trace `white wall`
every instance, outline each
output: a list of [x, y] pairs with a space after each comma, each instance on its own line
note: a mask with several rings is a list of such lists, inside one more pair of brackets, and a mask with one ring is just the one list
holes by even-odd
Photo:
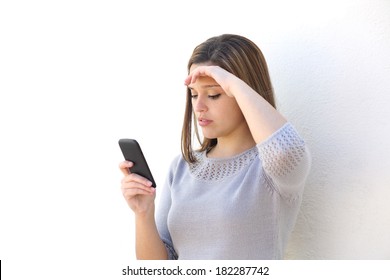
[[[388, 170], [390, 163], [388, 108], [390, 102], [390, 1], [383, 1], [257, 1], [199, 1], [195, 2], [155, 1], [85, 1], [2, 1], [0, 5], [0, 78], [0, 122], [1, 126], [0, 149], [0, 258], [16, 271], [22, 263], [26, 274], [40, 273], [43, 279], [61, 271], [64, 278], [78, 270], [80, 276], [93, 272], [85, 268], [100, 266], [99, 275], [111, 277], [112, 273], [134, 258], [134, 240], [133, 217], [124, 202], [119, 190], [121, 175], [116, 165], [123, 159], [116, 141], [121, 137], [130, 137], [139, 139], [159, 185], [163, 184], [170, 161], [180, 150], [180, 133], [184, 101], [186, 64], [194, 46], [211, 36], [227, 33], [237, 33], [249, 37], [261, 47], [268, 61], [280, 109], [304, 136], [311, 148], [314, 162], [304, 197], [302, 210], [286, 255], [290, 259], [390, 259], [390, 176]], [[72, 272], [61, 269], [66, 265], [72, 268]]]
[[288, 258], [311, 259], [390, 259], [390, 176], [388, 170], [390, 166], [390, 150], [388, 146], [390, 135], [389, 115], [390, 91], [390, 1], [355, 1], [351, 4], [341, 1], [336, 6], [328, 7], [319, 19], [312, 18], [296, 32], [279, 39], [270, 55], [272, 72], [282, 109], [290, 119], [297, 125], [311, 147], [313, 156], [313, 166], [304, 197], [303, 206], [296, 229], [288, 250]]

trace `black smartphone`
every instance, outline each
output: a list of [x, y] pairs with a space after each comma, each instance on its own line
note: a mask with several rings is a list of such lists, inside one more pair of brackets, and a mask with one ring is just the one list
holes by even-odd
[[156, 188], [156, 184], [153, 177], [143, 153], [139, 144], [136, 140], [132, 139], [119, 139], [119, 145], [125, 159], [125, 160], [133, 162], [135, 164], [130, 169], [131, 172], [142, 176], [146, 178], [152, 182], [152, 187]]

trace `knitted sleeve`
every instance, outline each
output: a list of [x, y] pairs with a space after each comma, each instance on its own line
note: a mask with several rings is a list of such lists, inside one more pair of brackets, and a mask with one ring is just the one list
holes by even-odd
[[171, 205], [171, 192], [170, 188], [173, 179], [175, 162], [177, 162], [177, 159], [175, 159], [172, 164], [164, 186], [163, 186], [160, 199], [158, 204], [158, 208], [156, 212], [156, 224], [160, 237], [164, 244], [167, 250], [168, 255], [168, 259], [173, 260], [178, 258], [178, 257], [174, 249], [173, 243], [170, 235], [167, 223], [168, 215]]
[[287, 123], [266, 140], [262, 143], [258, 144], [259, 155], [262, 161], [263, 168], [268, 177], [271, 181], [273, 187], [283, 196], [287, 198], [293, 198], [302, 193], [305, 181], [310, 169], [311, 163], [311, 157], [307, 146], [304, 141], [290, 123]]

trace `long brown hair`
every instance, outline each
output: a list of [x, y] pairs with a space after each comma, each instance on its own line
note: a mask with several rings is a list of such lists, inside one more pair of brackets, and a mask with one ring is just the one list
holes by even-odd
[[[276, 108], [272, 86], [266, 61], [261, 51], [257, 45], [250, 40], [240, 35], [226, 34], [210, 38], [196, 47], [195, 48], [188, 62], [188, 74], [192, 64], [209, 64], [218, 66], [233, 74], [245, 82], [257, 92], [275, 108]], [[193, 152], [192, 143], [192, 127], [194, 127], [196, 137], [201, 145], [199, 151], [210, 151], [217, 143], [217, 139], [211, 139], [205, 138], [201, 141], [194, 115], [191, 98], [191, 91], [187, 89], [186, 105], [181, 138], [181, 148], [184, 159], [190, 163], [196, 162]]]

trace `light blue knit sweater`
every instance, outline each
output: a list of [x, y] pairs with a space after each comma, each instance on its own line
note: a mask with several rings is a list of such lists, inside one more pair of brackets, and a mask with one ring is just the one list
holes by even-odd
[[220, 159], [208, 158], [205, 153], [196, 153], [198, 163], [188, 164], [180, 155], [172, 162], [166, 183], [162, 190], [161, 196], [156, 213], [156, 221], [158, 230], [171, 259], [282, 259], [285, 247], [295, 223], [301, 202], [304, 184], [310, 168], [311, 158], [305, 143], [290, 123], [286, 124], [266, 140], [253, 148], [231, 158]]

